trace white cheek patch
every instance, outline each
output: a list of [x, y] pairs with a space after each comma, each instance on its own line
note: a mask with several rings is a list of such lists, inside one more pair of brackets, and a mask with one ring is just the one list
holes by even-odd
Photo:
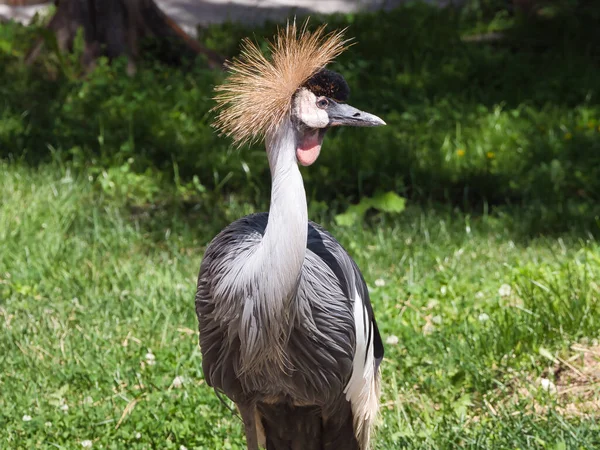
[[296, 94], [293, 109], [294, 115], [304, 123], [308, 128], [325, 128], [329, 122], [329, 118], [325, 110], [321, 109], [316, 106], [316, 96], [311, 92], [306, 89], [303, 89]]

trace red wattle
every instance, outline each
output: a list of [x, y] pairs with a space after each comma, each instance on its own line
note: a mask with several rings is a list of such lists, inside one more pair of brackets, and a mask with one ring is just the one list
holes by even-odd
[[296, 155], [299, 163], [304, 166], [308, 166], [314, 163], [318, 157], [321, 149], [322, 139], [320, 138], [318, 130], [304, 136], [297, 149]]

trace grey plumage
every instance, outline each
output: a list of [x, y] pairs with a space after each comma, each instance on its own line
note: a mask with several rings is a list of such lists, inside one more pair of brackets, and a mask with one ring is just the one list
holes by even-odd
[[[212, 241], [205, 254], [201, 267], [196, 298], [196, 311], [201, 332], [200, 340], [203, 356], [203, 370], [208, 384], [224, 393], [238, 404], [255, 403], [264, 421], [263, 427], [267, 430], [275, 429], [266, 437], [273, 439], [273, 449], [348, 449], [359, 448], [353, 433], [340, 433], [346, 426], [352, 431], [352, 411], [343, 391], [352, 373], [352, 365], [355, 348], [355, 326], [365, 327], [370, 342], [374, 343], [376, 371], [383, 356], [383, 348], [370, 303], [366, 285], [357, 266], [340, 244], [325, 230], [313, 222], [308, 223], [307, 250], [295, 291], [286, 300], [288, 307], [285, 314], [277, 318], [279, 325], [274, 327], [268, 313], [255, 306], [254, 287], [239, 286], [242, 292], [218, 291], [217, 285], [224, 277], [235, 276], [235, 260], [244, 261], [263, 238], [268, 219], [267, 212], [245, 217], [231, 224]], [[354, 325], [352, 294], [358, 292], [368, 313], [366, 322]], [[289, 426], [306, 427], [304, 435], [300, 429], [283, 436], [277, 436], [277, 421], [287, 417], [295, 417]], [[257, 337], [251, 345], [243, 346], [248, 332]], [[273, 339], [280, 343], [280, 350], [274, 355], [272, 345]], [[251, 314], [245, 326], [240, 326], [244, 314]], [[303, 436], [308, 440], [302, 444], [297, 439]], [[269, 335], [268, 331], [274, 329], [277, 336]]]
[[232, 62], [230, 79], [219, 90], [223, 93], [216, 99], [222, 109], [216, 125], [238, 143], [264, 134], [272, 180], [270, 212], [246, 217], [228, 226], [209, 245], [201, 265], [196, 298], [204, 376], [209, 385], [224, 393], [235, 402], [243, 420], [248, 450], [257, 450], [260, 444], [270, 450], [367, 450], [370, 440], [370, 433], [378, 408], [379, 370], [383, 349], [364, 280], [354, 261], [331, 235], [308, 219], [306, 196], [299, 165], [310, 166], [319, 156], [324, 136], [329, 128], [336, 126], [377, 126], [385, 124], [380, 118], [345, 104], [350, 90], [342, 76], [324, 69], [324, 65], [343, 50], [341, 32], [323, 36], [323, 27], [312, 34], [304, 28], [298, 37], [295, 25], [288, 25], [271, 45], [272, 61], [268, 61], [256, 46], [247, 43], [241, 59]]

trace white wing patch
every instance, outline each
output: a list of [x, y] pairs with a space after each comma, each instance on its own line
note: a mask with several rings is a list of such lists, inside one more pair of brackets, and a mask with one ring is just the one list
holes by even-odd
[[370, 439], [370, 432], [378, 411], [379, 385], [375, 371], [374, 348], [373, 349], [374, 333], [372, 325], [369, 320], [364, 303], [355, 288], [355, 296], [353, 310], [356, 338], [356, 346], [353, 361], [353, 368], [351, 377], [344, 391], [347, 400], [351, 403], [354, 423], [354, 431], [361, 450], [366, 450]]

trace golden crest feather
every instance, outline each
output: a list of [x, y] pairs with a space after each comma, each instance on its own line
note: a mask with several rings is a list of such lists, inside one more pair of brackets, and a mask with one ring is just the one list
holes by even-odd
[[221, 133], [231, 137], [237, 146], [263, 138], [277, 127], [290, 109], [293, 95], [309, 78], [323, 68], [345, 50], [347, 42], [342, 37], [346, 29], [325, 34], [325, 25], [319, 27], [313, 32], [307, 31], [308, 19], [298, 32], [296, 22], [288, 23], [284, 29], [280, 29], [269, 45], [271, 52], [270, 60], [265, 56], [257, 45], [248, 39], [242, 40], [242, 53], [227, 66], [230, 74], [224, 83], [214, 88], [217, 93], [215, 97], [217, 115], [214, 125]]

